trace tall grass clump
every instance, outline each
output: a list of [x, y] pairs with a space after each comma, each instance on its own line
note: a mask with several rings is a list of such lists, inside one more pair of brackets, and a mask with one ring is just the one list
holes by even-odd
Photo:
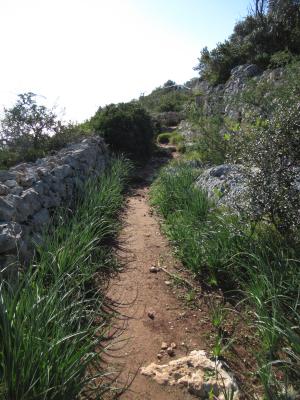
[[118, 215], [123, 199], [122, 193], [130, 167], [127, 161], [116, 158], [102, 175], [87, 182], [78, 199], [74, 212], [65, 210], [59, 214], [56, 225], [45, 236], [44, 242], [38, 249], [36, 258], [27, 272], [20, 273], [16, 282], [2, 280], [0, 288], [0, 397], [7, 400], [62, 399], [89, 398], [100, 398], [105, 391], [109, 390], [112, 377], [103, 368], [102, 359], [106, 349], [102, 342], [109, 337], [109, 322], [113, 311], [104, 296], [101, 283], [104, 273], [110, 271], [115, 265], [112, 255], [111, 243], [118, 229]]
[[283, 394], [290, 392], [291, 387], [300, 391], [300, 270], [299, 266], [300, 250], [296, 239], [292, 243], [268, 221], [253, 221], [242, 215], [235, 215], [227, 209], [218, 208], [206, 193], [195, 187], [196, 178], [201, 173], [186, 163], [164, 168], [152, 186], [152, 201], [164, 219], [163, 227], [174, 246], [176, 253], [185, 265], [204, 282], [212, 286], [219, 286], [230, 293], [243, 294], [243, 302], [250, 308], [253, 319], [245, 322], [256, 326], [259, 339], [258, 351], [256, 355], [259, 368], [258, 375], [260, 376], [267, 400], [293, 398]]

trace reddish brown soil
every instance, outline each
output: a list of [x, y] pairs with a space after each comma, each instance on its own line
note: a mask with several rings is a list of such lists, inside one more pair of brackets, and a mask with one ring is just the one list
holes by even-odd
[[[149, 378], [141, 375], [139, 369], [153, 362], [163, 364], [169, 362], [172, 358], [165, 354], [161, 360], [157, 358], [162, 342], [176, 343], [175, 358], [179, 358], [193, 350], [210, 350], [214, 340], [214, 334], [210, 319], [209, 310], [212, 293], [201, 292], [200, 285], [192, 280], [191, 275], [186, 273], [174, 256], [170, 245], [161, 232], [158, 217], [153, 213], [149, 204], [149, 188], [153, 175], [161, 163], [160, 159], [154, 159], [140, 174], [137, 185], [128, 196], [126, 208], [123, 215], [123, 228], [118, 239], [123, 249], [118, 252], [118, 256], [124, 267], [121, 273], [111, 281], [107, 296], [118, 304], [117, 311], [125, 317], [116, 320], [115, 324], [121, 333], [116, 344], [112, 344], [113, 353], [118, 357], [107, 360], [112, 368], [121, 371], [116, 383], [117, 389], [132, 383], [119, 397], [123, 400], [184, 400], [195, 399], [186, 390], [159, 385]], [[244, 347], [244, 339], [241, 339], [241, 348], [237, 339], [233, 347], [239, 354], [229, 357], [229, 363], [241, 386], [244, 386], [245, 376], [249, 374], [250, 365], [246, 365], [245, 358], [252, 362]], [[175, 274], [187, 279], [196, 290], [192, 292], [190, 286], [181, 287], [180, 281], [172, 280], [169, 274], [162, 270], [153, 274], [149, 270], [151, 266], [164, 267], [169, 273]], [[243, 329], [237, 327], [238, 336], [244, 337]], [[252, 398], [248, 387], [244, 399]], [[191, 301], [190, 294], [194, 296], [196, 301]], [[235, 316], [228, 321], [232, 324]], [[149, 318], [149, 313], [154, 316], [154, 319]], [[166, 285], [166, 281], [173, 282]]]
[[[115, 301], [121, 303], [118, 311], [126, 314], [128, 318], [125, 330], [120, 338], [123, 342], [123, 348], [118, 353], [119, 358], [113, 362], [123, 370], [117, 384], [121, 386], [134, 379], [131, 385], [126, 392], [121, 395], [121, 399], [160, 400], [179, 400], [192, 398], [188, 393], [181, 390], [159, 385], [139, 373], [139, 368], [153, 362], [159, 362], [157, 355], [160, 351], [162, 342], [176, 343], [175, 358], [182, 356], [195, 349], [203, 349], [204, 345], [199, 329], [199, 322], [201, 311], [185, 307], [175, 294], [176, 288], [172, 285], [167, 285], [164, 281], [171, 281], [170, 276], [163, 271], [152, 273], [148, 270], [152, 266], [165, 266], [170, 272], [178, 262], [174, 259], [169, 244], [160, 232], [160, 227], [149, 206], [149, 184], [147, 180], [129, 194], [123, 218], [124, 227], [119, 237], [123, 250], [119, 253], [122, 261], [126, 258], [124, 269], [111, 283], [108, 295]], [[144, 178], [151, 176], [153, 165], [145, 171]], [[165, 363], [172, 359], [165, 354], [160, 362]], [[154, 313], [154, 319], [149, 318], [148, 313]]]

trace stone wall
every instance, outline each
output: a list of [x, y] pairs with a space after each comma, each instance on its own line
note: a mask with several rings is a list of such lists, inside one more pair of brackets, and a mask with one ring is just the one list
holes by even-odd
[[0, 267], [8, 269], [16, 265], [16, 261], [28, 263], [34, 252], [34, 245], [41, 241], [43, 230], [50, 221], [52, 213], [57, 207], [70, 204], [74, 198], [75, 193], [88, 177], [100, 174], [106, 166], [108, 159], [108, 153], [104, 141], [98, 137], [91, 137], [79, 143], [70, 145], [60, 151], [54, 155], [38, 160], [34, 163], [22, 163], [6, 171], [0, 171]]

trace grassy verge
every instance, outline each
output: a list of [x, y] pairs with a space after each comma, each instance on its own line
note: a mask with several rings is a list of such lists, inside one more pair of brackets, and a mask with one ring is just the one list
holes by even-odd
[[227, 210], [217, 208], [213, 202], [208, 199], [207, 194], [195, 188], [194, 184], [197, 173], [192, 167], [185, 164], [164, 169], [152, 187], [152, 201], [164, 219], [164, 229], [174, 245], [177, 254], [184, 264], [210, 286], [218, 286], [227, 291], [242, 294], [244, 305], [250, 307], [252, 319], [245, 322], [250, 325], [255, 324], [259, 335], [259, 351], [256, 355], [259, 368], [257, 372], [265, 393], [265, 400], [290, 399], [292, 388], [299, 391], [300, 373], [300, 274], [299, 263], [300, 257], [299, 248], [292, 247], [271, 225], [263, 223], [258, 224], [231, 213]]
[[0, 397], [8, 400], [61, 399], [88, 398], [100, 398], [103, 393], [109, 389], [109, 376], [101, 365], [101, 359], [106, 350], [102, 343], [109, 336], [109, 321], [112, 312], [103, 295], [99, 281], [105, 271], [110, 271], [115, 266], [111, 249], [111, 241], [118, 229], [118, 215], [123, 199], [122, 191], [131, 166], [125, 161], [118, 159], [112, 162], [110, 167], [99, 178], [90, 180], [85, 186], [73, 215], [67, 217], [65, 212], [61, 213], [57, 226], [46, 236], [44, 244], [39, 248], [36, 261], [25, 274], [20, 275], [18, 282], [14, 284], [2, 281], [0, 289]]

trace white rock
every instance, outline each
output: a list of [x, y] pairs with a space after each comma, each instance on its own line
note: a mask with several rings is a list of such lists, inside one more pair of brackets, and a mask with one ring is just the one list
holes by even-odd
[[208, 399], [210, 391], [212, 390], [216, 399], [225, 400], [224, 391], [233, 394], [233, 400], [239, 400], [239, 391], [236, 383], [234, 379], [225, 369], [223, 364], [219, 361], [216, 362], [209, 359], [204, 351], [201, 350], [197, 351], [193, 351], [187, 356], [169, 362], [168, 364], [160, 365], [153, 363], [146, 367], [141, 368], [141, 374], [151, 377], [159, 384], [186, 387], [189, 393], [201, 399]]

